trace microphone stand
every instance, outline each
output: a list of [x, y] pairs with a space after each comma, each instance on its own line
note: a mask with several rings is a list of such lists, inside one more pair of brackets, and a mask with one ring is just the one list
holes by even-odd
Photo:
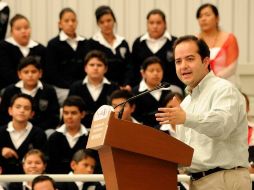
[[122, 105], [122, 109], [119, 111], [118, 115], [118, 119], [121, 119], [123, 114], [125, 105], [126, 103], [131, 101], [142, 96], [147, 93], [149, 93], [153, 91], [157, 90], [161, 88], [169, 87], [170, 85], [169, 83], [163, 82], [162, 84], [157, 86], [151, 90], [146, 90], [143, 92], [137, 95], [132, 97], [121, 103], [115, 106], [114, 109], [117, 107]]

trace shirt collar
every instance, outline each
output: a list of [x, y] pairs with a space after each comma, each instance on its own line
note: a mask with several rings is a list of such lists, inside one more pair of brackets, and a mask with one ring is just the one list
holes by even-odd
[[[7, 130], [8, 132], [12, 132], [16, 131], [16, 130], [13, 125], [13, 123], [14, 122], [10, 121], [7, 126]], [[29, 122], [27, 122], [27, 124], [25, 128], [25, 130], [30, 130], [32, 128], [32, 124]]]
[[[19, 81], [14, 85], [19, 88], [24, 89], [24, 81], [21, 80]], [[43, 87], [42, 83], [40, 80], [37, 82], [37, 86], [34, 88], [38, 90], [39, 89], [41, 89], [42, 91]]]
[[114, 34], [115, 38], [116, 38], [114, 42], [113, 47], [106, 41], [101, 32], [102, 31], [99, 31], [93, 35], [92, 39], [99, 42], [101, 44], [109, 48], [110, 49], [115, 49], [121, 44], [124, 39], [123, 37], [116, 34]]
[[[111, 82], [105, 77], [104, 76], [101, 84], [111, 84]], [[82, 83], [83, 85], [86, 84], [90, 84], [88, 78], [88, 76], [86, 76], [83, 81]]]
[[22, 46], [16, 42], [14, 38], [12, 37], [10, 37], [5, 40], [10, 43], [11, 43], [11, 44], [16, 46], [20, 48], [22, 47], [31, 48], [32, 48], [38, 45], [38, 43], [30, 39], [27, 46]]
[[172, 39], [172, 38], [171, 34], [167, 31], [165, 31], [163, 35], [158, 39], [149, 38], [151, 37], [149, 35], [147, 31], [143, 36], [140, 37], [140, 41], [148, 40], [149, 41], [155, 41], [160, 40], [164, 38], [169, 40], [170, 42]]
[[77, 41], [82, 41], [86, 38], [79, 36], [81, 35], [76, 35], [76, 37], [72, 39], [63, 31], [60, 31], [59, 36], [60, 41], [75, 40], [73, 41], [79, 42]]
[[[56, 129], [56, 131], [57, 131], [65, 135], [67, 134], [67, 128], [65, 124], [63, 124], [63, 125]], [[80, 136], [84, 135], [85, 133], [86, 137], [88, 135], [88, 131], [85, 126], [81, 124], [81, 127], [79, 132]]]
[[188, 94], [195, 94], [201, 92], [205, 87], [207, 82], [210, 78], [215, 76], [213, 72], [211, 71], [207, 74], [206, 74], [204, 78], [200, 81], [196, 87], [192, 89], [192, 93], [189, 89], [188, 86], [185, 88], [185, 92]]

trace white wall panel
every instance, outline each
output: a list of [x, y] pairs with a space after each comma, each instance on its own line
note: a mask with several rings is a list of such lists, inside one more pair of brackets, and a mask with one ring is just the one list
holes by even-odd
[[248, 7], [248, 0], [243, 0], [239, 1], [235, 1], [234, 12], [233, 21], [234, 19], [234, 30], [233, 30], [236, 36], [238, 36], [238, 42], [240, 51], [239, 58], [238, 62], [244, 64], [248, 58], [248, 38], [247, 40], [248, 34], [248, 27], [246, 27], [246, 25], [248, 22], [248, 11], [247, 13]]
[[248, 45], [249, 56], [247, 60], [247, 63], [251, 63], [251, 61], [254, 65], [254, 1], [249, 1], [249, 5], [248, 10], [249, 14], [248, 27], [249, 25], [248, 41], [249, 42]]
[[171, 30], [172, 34], [179, 36], [179, 35], [183, 35], [187, 33], [187, 29], [186, 22], [185, 23], [187, 16], [187, 11], [186, 13], [187, 7], [185, 6], [186, 4], [186, 0], [179, 0], [175, 1], [172, 1], [172, 6], [171, 13], [172, 11], [171, 19], [172, 17], [171, 23], [172, 21], [172, 26]]

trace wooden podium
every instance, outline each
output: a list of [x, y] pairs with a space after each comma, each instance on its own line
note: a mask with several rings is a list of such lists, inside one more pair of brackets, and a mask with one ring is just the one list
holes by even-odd
[[177, 190], [177, 168], [178, 164], [186, 166], [191, 164], [193, 149], [180, 141], [156, 129], [146, 126], [114, 118], [113, 108], [109, 106], [103, 106], [96, 111], [93, 121], [89, 137], [87, 147], [98, 150], [101, 163], [106, 184], [107, 190]]

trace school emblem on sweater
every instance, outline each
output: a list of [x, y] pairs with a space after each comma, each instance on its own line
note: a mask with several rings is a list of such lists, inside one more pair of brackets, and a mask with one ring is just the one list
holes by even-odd
[[171, 51], [167, 51], [166, 56], [166, 58], [168, 62], [172, 62], [173, 60], [173, 53]]
[[40, 99], [39, 102], [39, 108], [41, 111], [45, 111], [47, 109], [48, 105], [48, 100], [42, 99]]
[[119, 52], [120, 50], [120, 54], [123, 59], [125, 58], [125, 53], [126, 55], [127, 49], [124, 47], [120, 47]]

